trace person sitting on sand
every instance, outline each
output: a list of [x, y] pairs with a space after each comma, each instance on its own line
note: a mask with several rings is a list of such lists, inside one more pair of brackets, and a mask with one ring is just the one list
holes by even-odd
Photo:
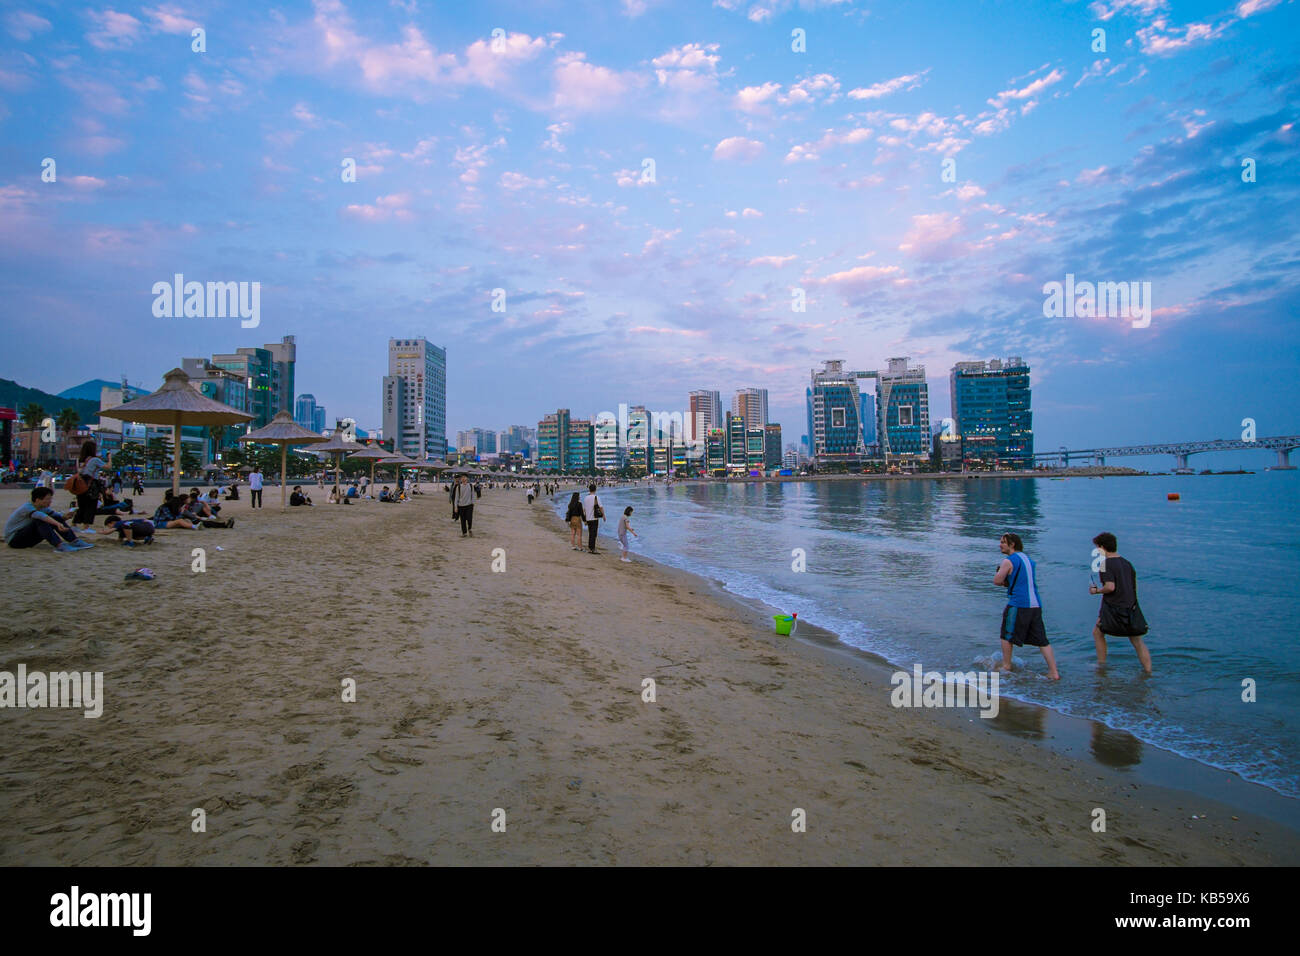
[[193, 529], [200, 526], [180, 516], [181, 500], [189, 501], [173, 495], [169, 488], [164, 493], [164, 500], [155, 511], [152, 521], [156, 528], [172, 529], [174, 528]]
[[143, 518], [122, 519], [116, 516], [110, 516], [106, 521], [106, 526], [97, 533], [102, 534], [118, 534], [121, 544], [132, 548], [138, 544], [149, 544], [153, 543], [154, 526], [152, 522]]
[[133, 512], [133, 499], [127, 499], [118, 501], [112, 491], [105, 489], [101, 495], [101, 502], [96, 511], [96, 516], [103, 515], [113, 515]]
[[183, 501], [181, 516], [206, 528], [232, 528], [234, 524], [234, 519], [221, 520], [212, 513], [209, 506], [201, 501], [196, 493], [192, 493], [188, 496], [181, 496], [177, 499]]
[[1006, 533], [1000, 537], [999, 546], [1001, 553], [1007, 557], [1002, 561], [994, 578], [994, 584], [1008, 588], [1007, 604], [1004, 609], [1000, 634], [1002, 657], [1001, 671], [1010, 674], [1012, 669], [1012, 646], [1022, 646], [1027, 643], [1039, 647], [1048, 668], [1049, 677], [1054, 680], [1060, 680], [1053, 651], [1047, 638], [1042, 618], [1041, 604], [1036, 584], [1036, 566], [1023, 552], [1023, 541], [1016, 533]]
[[393, 502], [393, 497], [388, 486], [382, 486], [378, 499], [380, 502], [389, 503]]
[[53, 490], [39, 485], [30, 491], [30, 501], [22, 504], [9, 516], [4, 526], [3, 536], [6, 544], [12, 548], [31, 548], [44, 539], [58, 552], [68, 552], [80, 550], [91, 543], [81, 541], [66, 521], [73, 512], [63, 515], [52, 512]]
[[225, 499], [227, 501], [232, 501], [241, 500], [238, 491], [238, 486], [237, 482], [231, 484], [228, 489]]
[[312, 502], [309, 496], [304, 493], [301, 485], [294, 486], [289, 498], [289, 502], [290, 506], [312, 506]]

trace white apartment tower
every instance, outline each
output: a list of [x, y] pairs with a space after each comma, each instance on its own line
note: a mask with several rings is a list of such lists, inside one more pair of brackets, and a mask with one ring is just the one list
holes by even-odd
[[396, 450], [420, 461], [442, 457], [446, 452], [446, 351], [429, 343], [424, 337], [389, 340], [388, 373], [383, 380], [383, 433], [386, 438], [394, 438]]

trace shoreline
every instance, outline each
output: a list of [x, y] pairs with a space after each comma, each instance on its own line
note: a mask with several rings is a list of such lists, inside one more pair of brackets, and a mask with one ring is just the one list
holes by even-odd
[[[972, 712], [894, 708], [858, 662], [837, 651], [773, 635], [771, 623], [683, 571], [573, 551], [550, 504], [529, 506], [520, 492], [495, 489], [476, 504], [474, 538], [461, 538], [441, 491], [392, 507], [376, 503], [258, 511], [231, 502], [232, 530], [166, 531], [144, 550], [100, 545], [78, 554], [0, 549], [0, 570], [10, 588], [0, 634], [0, 669], [103, 671], [105, 709], [97, 720], [64, 710], [0, 709], [0, 865], [102, 865], [1292, 865], [1300, 860], [1300, 835], [1267, 817], [1158, 787], [989, 727]], [[124, 574], [141, 563], [158, 571], [154, 581], [127, 583]], [[193, 573], [191, 550], [207, 548], [206, 573]], [[356, 701], [340, 699], [343, 679], [356, 680]], [[807, 832], [792, 831], [792, 812], [806, 810]], [[205, 833], [190, 830], [195, 808], [206, 811]], [[1089, 828], [1097, 808], [1107, 811], [1107, 831]], [[491, 828], [498, 807], [510, 821], [505, 834]], [[0, 506], [15, 507], [22, 492], [5, 491]], [[645, 700], [645, 679], [655, 680], [657, 700]], [[52, 612], [50, 595], [76, 595]]]
[[[1066, 714], [1047, 705], [1002, 695], [1000, 716], [975, 723], [1008, 736], [1028, 740], [1061, 754], [1092, 762], [1098, 772], [1187, 795], [1189, 800], [1213, 801], [1265, 817], [1300, 834], [1300, 801], [1263, 784], [1247, 780], [1236, 773], [1176, 752], [1095, 719]], [[847, 643], [834, 630], [800, 619], [793, 641], [817, 653], [848, 661], [863, 674], [879, 694], [888, 695], [891, 675], [908, 667]], [[652, 565], [663, 574], [680, 576], [710, 590], [715, 599], [733, 606], [738, 612], [754, 616], [756, 625], [771, 627], [771, 615], [786, 612], [757, 598], [730, 591], [722, 580], [669, 565], [637, 552], [634, 560]], [[967, 731], [968, 718], [960, 711], [938, 707], [931, 712], [941, 718], [951, 716], [953, 725]], [[1135, 747], [1142, 752], [1139, 760], [1130, 760]]]

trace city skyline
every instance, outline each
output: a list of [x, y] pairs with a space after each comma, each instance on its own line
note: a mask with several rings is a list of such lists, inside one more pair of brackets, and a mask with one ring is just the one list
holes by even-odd
[[[901, 11], [849, 3], [592, 4], [571, 12], [492, 2], [468, 11], [321, 2], [235, 15], [201, 4], [134, 10], [12, 8], [1, 17], [0, 271], [12, 316], [40, 316], [42, 322], [5, 322], [12, 355], [36, 353], [43, 322], [61, 329], [60, 362], [3, 371], [51, 393], [96, 376], [156, 388], [174, 356], [226, 354], [294, 334], [303, 357], [297, 388], [373, 428], [382, 421], [373, 383], [385, 373], [381, 334], [421, 336], [447, 349], [447, 430], [529, 420], [549, 407], [602, 408], [614, 394], [673, 409], [703, 380], [726, 394], [753, 384], [770, 389], [770, 419], [801, 435], [807, 372], [829, 357], [876, 369], [897, 354], [934, 369], [1016, 353], [1033, 366], [1039, 446], [1090, 445], [1233, 436], [1249, 416], [1264, 435], [1294, 431], [1296, 329], [1287, 312], [1296, 291], [1296, 173], [1300, 136], [1294, 126], [1296, 3], [1116, 2], [955, 11], [924, 4]], [[180, 274], [199, 282], [260, 283], [260, 328], [233, 318], [158, 318], [151, 310], [152, 286]], [[1147, 327], [1124, 316], [1048, 315], [1044, 287], [1072, 280], [1151, 285]], [[931, 374], [931, 405], [950, 407], [946, 375]], [[131, 329], [130, 342], [104, 348], [103, 327]], [[213, 43], [194, 53], [189, 32], [200, 23]], [[1236, 382], [1228, 401], [1209, 385], [1214, 376]]]

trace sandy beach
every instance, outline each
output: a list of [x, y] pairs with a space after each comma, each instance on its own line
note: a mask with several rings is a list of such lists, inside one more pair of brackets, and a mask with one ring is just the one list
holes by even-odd
[[[0, 669], [103, 671], [104, 716], [54, 709], [0, 709], [0, 864], [278, 865], [567, 864], [1267, 865], [1300, 863], [1300, 834], [1281, 823], [1177, 790], [1136, 782], [1097, 764], [989, 730], [976, 715], [891, 707], [887, 682], [841, 653], [772, 634], [771, 618], [717, 594], [708, 582], [642, 561], [622, 565], [610, 539], [599, 556], [575, 551], [546, 501], [529, 506], [521, 490], [487, 490], [476, 508], [475, 538], [462, 539], [440, 487], [402, 506], [370, 502], [279, 511], [279, 489], [267, 488], [265, 510], [227, 503], [234, 529], [166, 532], [150, 548], [122, 549], [108, 536], [84, 554], [0, 548], [4, 593]], [[5, 515], [27, 498], [26, 490], [7, 487], [0, 494]], [[155, 582], [126, 582], [123, 576], [140, 565], [157, 571]], [[791, 832], [794, 808], [806, 811], [807, 832]], [[191, 571], [194, 547], [206, 550], [206, 572]], [[343, 702], [342, 680], [356, 680], [356, 703]], [[1097, 807], [1107, 811], [1106, 833], [1090, 828]], [[206, 833], [190, 829], [196, 807], [206, 812]], [[641, 701], [645, 677], [656, 683], [656, 702]], [[151, 512], [162, 492], [151, 488], [142, 503]], [[505, 833], [491, 828], [496, 809], [504, 810]]]

